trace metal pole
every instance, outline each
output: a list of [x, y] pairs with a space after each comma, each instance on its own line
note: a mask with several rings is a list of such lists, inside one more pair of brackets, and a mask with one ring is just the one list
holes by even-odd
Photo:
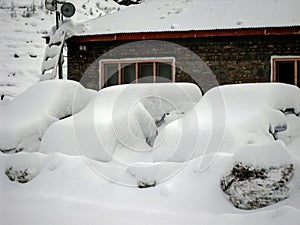
[[56, 12], [56, 30], [58, 30], [59, 26], [60, 13], [57, 11]]
[[[62, 62], [61, 58], [62, 52], [60, 52], [58, 63], [58, 73], [59, 79], [63, 79], [63, 75]], [[60, 14], [57, 10], [56, 12], [56, 30], [60, 29], [59, 28]], [[62, 42], [61, 44], [63, 44]]]

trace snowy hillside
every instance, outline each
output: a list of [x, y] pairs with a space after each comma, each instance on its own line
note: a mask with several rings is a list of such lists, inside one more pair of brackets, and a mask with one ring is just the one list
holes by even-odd
[[[0, 0], [0, 25], [1, 29], [0, 38], [0, 95], [2, 100], [9, 100], [19, 94], [38, 81], [41, 73], [41, 68], [42, 60], [46, 45], [45, 41], [42, 37], [50, 34], [52, 28], [55, 24], [55, 15], [46, 11], [43, 0]], [[88, 20], [118, 10], [121, 6], [116, 3], [112, 0], [70, 0], [76, 7], [76, 14], [70, 19], [75, 23]]]

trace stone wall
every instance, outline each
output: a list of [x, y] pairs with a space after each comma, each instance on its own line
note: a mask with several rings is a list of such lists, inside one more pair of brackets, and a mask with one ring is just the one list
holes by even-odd
[[[220, 84], [225, 84], [255, 82], [266, 82], [270, 81], [271, 71], [271, 56], [276, 55], [300, 55], [300, 39], [298, 35], [292, 35], [288, 36], [258, 36], [224, 37], [194, 38], [184, 39], [172, 39], [159, 43], [154, 41], [142, 42], [109, 41], [105, 42], [76, 43], [72, 42], [72, 38], [67, 41], [68, 47], [68, 75], [69, 79], [80, 80], [86, 87], [98, 89], [99, 77], [99, 57], [108, 59], [119, 58], [160, 57], [175, 57], [176, 63], [176, 81], [191, 82], [200, 83], [201, 88], [204, 92], [216, 85], [215, 77]], [[194, 52], [209, 66], [199, 63], [199, 59], [195, 58]], [[210, 76], [210, 69], [214, 75], [214, 79]]]

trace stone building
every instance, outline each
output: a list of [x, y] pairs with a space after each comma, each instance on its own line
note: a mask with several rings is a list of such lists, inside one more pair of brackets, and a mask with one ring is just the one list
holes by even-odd
[[176, 0], [169, 3], [157, 0], [152, 0], [136, 6], [127, 8], [103, 17], [100, 17], [85, 24], [85, 29], [76, 32], [67, 40], [68, 52], [68, 78], [80, 81], [90, 88], [99, 89], [112, 85], [135, 82], [196, 82], [204, 92], [219, 84], [226, 84], [256, 82], [282, 82], [300, 86], [300, 1], [289, 0], [285, 1], [258, 1], [227, 0], [221, 1], [214, 0], [190, 1]]

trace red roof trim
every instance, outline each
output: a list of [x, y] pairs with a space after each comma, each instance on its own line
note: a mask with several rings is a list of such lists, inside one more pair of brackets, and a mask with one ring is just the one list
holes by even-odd
[[214, 30], [192, 31], [173, 31], [151, 32], [127, 33], [110, 34], [98, 35], [78, 36], [74, 36], [69, 39], [69, 41], [76, 42], [92, 42], [105, 41], [128, 40], [152, 40], [159, 39], [159, 40], [163, 39], [186, 38], [211, 37], [218, 37], [241, 36], [276, 35], [300, 35], [300, 26], [296, 26], [294, 27], [288, 27], [266, 28], [254, 28], [234, 29]]

